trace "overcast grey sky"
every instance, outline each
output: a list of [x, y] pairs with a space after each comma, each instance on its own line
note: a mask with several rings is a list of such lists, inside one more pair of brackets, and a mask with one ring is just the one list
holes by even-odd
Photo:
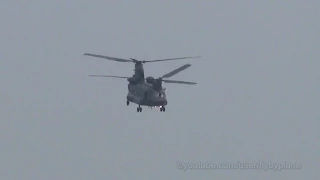
[[[0, 180], [117, 179], [161, 180], [166, 179], [259, 179], [263, 180], [278, 179], [318, 179], [320, 162], [319, 125], [319, 82], [320, 2], [315, 0], [228, 1], [224, 0], [145, 1], [139, 0], [97, 1], [26, 1], [2, 0], [0, 8], [0, 76], [1, 80], [0, 109]], [[103, 74], [129, 76], [133, 74], [133, 64], [113, 62], [102, 59], [83, 56], [85, 52], [95, 53], [124, 58], [153, 59], [200, 55], [201, 59], [145, 64], [145, 74], [158, 77], [185, 63], [192, 63], [192, 67], [170, 79], [199, 82], [196, 86], [166, 84], [168, 103], [165, 113], [145, 108], [142, 113], [136, 113], [136, 105], [126, 106], [127, 81], [118, 79], [100, 79], [88, 78], [87, 74]], [[180, 170], [176, 168], [176, 161], [190, 162], [207, 161], [212, 163], [240, 161], [246, 163], [261, 161], [279, 162], [283, 161], [302, 163], [302, 170], [284, 170], [280, 172], [257, 170]]]

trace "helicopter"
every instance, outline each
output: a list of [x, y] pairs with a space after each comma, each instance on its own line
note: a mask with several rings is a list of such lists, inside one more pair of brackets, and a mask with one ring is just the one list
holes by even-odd
[[184, 81], [170, 80], [166, 79], [186, 69], [192, 65], [190, 64], [186, 64], [158, 78], [155, 78], [151, 76], [145, 77], [143, 65], [144, 63], [164, 61], [184, 59], [193, 58], [199, 58], [200, 56], [187, 57], [173, 58], [167, 59], [151, 60], [147, 61], [145, 60], [141, 61], [133, 58], [127, 59], [118, 58], [88, 53], [84, 53], [83, 55], [101, 58], [121, 62], [131, 62], [135, 63], [134, 74], [130, 77], [123, 76], [103, 75], [88, 75], [91, 77], [105, 77], [114, 78], [127, 79], [128, 83], [128, 93], [126, 98], [127, 100], [127, 107], [131, 102], [138, 105], [137, 112], [142, 112], [142, 106], [147, 106], [151, 108], [154, 107], [160, 107], [160, 112], [165, 112], [165, 107], [167, 104], [167, 100], [165, 90], [167, 89], [162, 87], [162, 82], [168, 83], [172, 83], [193, 85], [198, 83]]

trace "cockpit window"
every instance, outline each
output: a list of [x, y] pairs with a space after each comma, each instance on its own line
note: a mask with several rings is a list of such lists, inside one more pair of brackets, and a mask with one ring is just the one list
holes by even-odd
[[159, 92], [159, 97], [164, 97], [165, 95], [164, 91], [163, 93], [162, 91], [160, 94]]

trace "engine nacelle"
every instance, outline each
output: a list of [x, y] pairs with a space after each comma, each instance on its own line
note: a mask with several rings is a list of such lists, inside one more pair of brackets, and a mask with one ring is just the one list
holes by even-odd
[[156, 83], [156, 81], [153, 77], [149, 76], [151, 77], [147, 77], [146, 80], [147, 83], [154, 84]]
[[128, 83], [132, 83], [133, 84], [138, 82], [140, 80], [136, 77], [135, 76], [131, 77], [128, 78], [126, 79], [130, 82]]

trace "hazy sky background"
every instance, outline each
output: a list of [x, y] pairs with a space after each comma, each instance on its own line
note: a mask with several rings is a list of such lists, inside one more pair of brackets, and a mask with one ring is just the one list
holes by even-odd
[[[144, 1], [140, 0], [94, 1], [26, 1], [2, 0], [0, 7], [0, 77], [1, 81], [0, 108], [0, 180], [117, 179], [161, 180], [166, 179], [259, 179], [263, 180], [278, 179], [318, 179], [320, 162], [319, 101], [319, 82], [320, 2], [315, 0], [228, 1], [224, 0]], [[134, 58], [147, 60], [186, 56], [202, 55], [201, 59], [184, 60], [149, 64], [145, 65], [145, 74], [158, 77], [186, 63], [190, 63], [194, 66], [169, 79], [199, 82], [196, 86], [164, 84], [167, 89], [168, 103], [165, 113], [146, 108], [140, 113], [136, 112], [136, 105], [126, 106], [127, 80], [90, 78], [87, 74], [103, 74], [129, 76], [133, 74], [133, 64], [116, 62], [84, 56], [87, 52], [125, 58]], [[195, 170], [183, 171], [176, 168], [176, 161], [192, 162], [207, 161], [214, 163], [229, 162], [283, 161], [302, 163], [302, 170], [284, 170], [280, 172], [257, 170]]]

